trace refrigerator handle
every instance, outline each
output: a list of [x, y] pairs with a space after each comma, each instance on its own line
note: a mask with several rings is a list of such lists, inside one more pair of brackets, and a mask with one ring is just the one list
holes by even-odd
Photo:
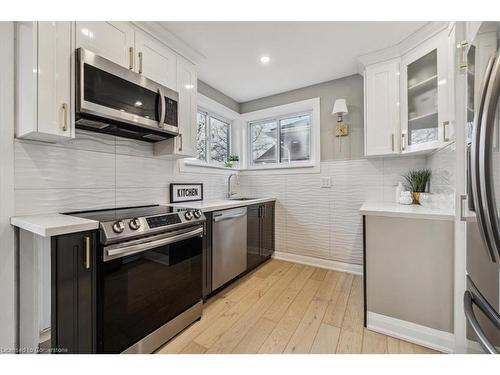
[[484, 187], [481, 183], [481, 177], [484, 170], [486, 153], [484, 151], [484, 145], [482, 138], [484, 125], [483, 118], [487, 90], [496, 56], [492, 56], [488, 62], [484, 76], [480, 86], [480, 98], [474, 120], [473, 137], [471, 148], [471, 180], [473, 200], [480, 233], [491, 260], [496, 263], [496, 258], [494, 250], [494, 241], [492, 236], [487, 205], [485, 200], [484, 191]]
[[[473, 309], [473, 305], [476, 301], [472, 293], [467, 290], [464, 294], [464, 309], [467, 320], [474, 332], [479, 341], [479, 343], [486, 352], [490, 354], [499, 354], [495, 347], [488, 339], [484, 333], [478, 321], [475, 316]], [[485, 312], [486, 316], [491, 319], [489, 315]], [[479, 304], [477, 306], [483, 310]]]

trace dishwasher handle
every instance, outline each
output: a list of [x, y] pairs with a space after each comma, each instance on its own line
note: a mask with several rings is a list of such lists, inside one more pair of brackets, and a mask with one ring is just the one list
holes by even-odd
[[222, 214], [216, 215], [215, 214], [213, 220], [214, 222], [218, 222], [226, 220], [234, 219], [246, 216], [247, 214], [247, 212], [245, 211], [239, 214], [227, 215]]

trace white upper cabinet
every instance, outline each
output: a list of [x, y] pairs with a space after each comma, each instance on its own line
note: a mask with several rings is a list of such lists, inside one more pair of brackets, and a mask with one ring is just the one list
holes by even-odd
[[135, 32], [133, 26], [126, 22], [105, 22], [101, 21], [89, 22], [82, 22], [78, 21], [76, 24], [76, 48], [82, 47], [118, 64], [129, 69], [134, 69], [134, 44]]
[[399, 153], [399, 74], [400, 62], [398, 58], [368, 66], [365, 71], [365, 156], [371, 156], [386, 155]]
[[138, 31], [135, 38], [136, 56], [136, 65], [135, 70], [139, 73], [154, 81], [174, 90], [177, 90], [177, 56], [173, 51], [155, 39], [143, 33]]
[[192, 63], [179, 56], [177, 59], [177, 87], [179, 94], [178, 112], [179, 124], [179, 136], [155, 144], [155, 155], [159, 155], [169, 156], [177, 158], [193, 157], [197, 156], [196, 148], [197, 126], [197, 75], [195, 67]]
[[69, 139], [74, 136], [74, 97], [73, 92], [74, 62], [73, 26], [72, 22], [22, 22], [16, 24], [16, 136], [20, 138], [26, 138], [52, 142]]
[[440, 147], [450, 140], [450, 122], [448, 108], [448, 99], [450, 94], [448, 90], [448, 34], [446, 30], [424, 42], [406, 54], [402, 58], [401, 81], [401, 135], [402, 153], [415, 152], [435, 149]]

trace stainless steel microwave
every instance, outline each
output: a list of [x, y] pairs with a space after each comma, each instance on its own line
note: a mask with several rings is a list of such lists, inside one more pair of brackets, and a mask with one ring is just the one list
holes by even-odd
[[151, 142], [156, 142], [179, 135], [178, 118], [178, 93], [143, 76], [80, 47], [77, 51], [76, 84], [76, 127], [88, 130]]

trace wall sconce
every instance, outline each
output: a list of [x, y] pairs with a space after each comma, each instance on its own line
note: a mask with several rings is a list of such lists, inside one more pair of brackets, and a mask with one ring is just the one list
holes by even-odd
[[347, 115], [348, 111], [346, 101], [345, 99], [337, 99], [334, 104], [333, 110], [332, 111], [332, 115], [338, 114], [336, 129], [336, 137], [340, 137], [349, 135], [348, 134], [348, 129], [347, 125], [343, 121], [343, 115]]

